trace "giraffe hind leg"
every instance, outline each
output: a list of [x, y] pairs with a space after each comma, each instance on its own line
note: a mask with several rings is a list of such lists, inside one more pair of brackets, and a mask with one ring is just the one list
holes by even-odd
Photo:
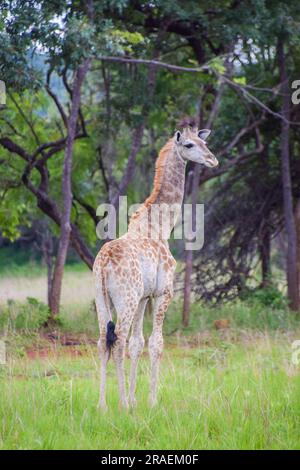
[[110, 355], [110, 353], [106, 345], [106, 331], [100, 329], [100, 338], [98, 342], [98, 348], [100, 359], [101, 364], [100, 365], [100, 395], [98, 404], [98, 408], [102, 408], [103, 410], [107, 410], [106, 397], [106, 377], [107, 365]]
[[122, 407], [126, 409], [128, 408], [128, 403], [126, 390], [125, 375], [125, 367], [124, 369], [125, 356], [126, 342], [130, 328], [133, 318], [138, 306], [138, 300], [130, 304], [122, 306], [122, 309], [118, 309], [118, 307], [116, 304], [115, 306], [117, 313], [116, 333], [117, 337], [116, 341], [112, 350], [112, 356], [115, 363], [116, 369], [119, 388], [120, 402]]
[[107, 408], [106, 401], [106, 375], [107, 365], [110, 355], [110, 350], [107, 346], [108, 324], [110, 317], [110, 315], [105, 302], [101, 285], [96, 284], [96, 305], [99, 325], [99, 329], [100, 333], [98, 344], [98, 349], [100, 360], [100, 396], [98, 404], [98, 407], [105, 410]]
[[162, 353], [163, 349], [163, 336], [162, 332], [164, 317], [170, 302], [172, 298], [172, 293], [168, 290], [162, 295], [154, 299], [153, 304], [153, 330], [151, 335], [149, 339], [149, 352], [151, 367], [150, 390], [150, 394], [149, 401], [151, 406], [155, 405], [157, 401], [157, 391], [159, 370], [159, 366]]
[[144, 314], [148, 299], [141, 299], [136, 312], [133, 319], [132, 324], [131, 336], [129, 342], [129, 353], [131, 360], [130, 376], [129, 385], [129, 403], [132, 407], [136, 404], [135, 393], [138, 362], [143, 350], [145, 342], [143, 335], [143, 324]]

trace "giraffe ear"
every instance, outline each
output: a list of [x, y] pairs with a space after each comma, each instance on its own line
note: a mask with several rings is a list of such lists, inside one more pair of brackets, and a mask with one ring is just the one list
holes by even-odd
[[177, 130], [175, 133], [174, 139], [175, 137], [175, 141], [178, 145], [182, 140], [182, 136], [181, 132]]
[[203, 140], [206, 141], [209, 136], [211, 132], [211, 130], [207, 129], [203, 129], [198, 131], [198, 137]]

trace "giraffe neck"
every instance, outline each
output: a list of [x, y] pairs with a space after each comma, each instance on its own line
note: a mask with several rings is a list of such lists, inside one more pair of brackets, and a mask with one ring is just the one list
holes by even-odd
[[[147, 236], [153, 236], [160, 238], [169, 238], [172, 229], [173, 229], [181, 209], [184, 193], [185, 171], [186, 163], [178, 154], [172, 138], [162, 149], [156, 163], [156, 167], [153, 190], [140, 209], [131, 217], [128, 233], [136, 232], [141, 233]], [[151, 228], [151, 234], [148, 233]]]

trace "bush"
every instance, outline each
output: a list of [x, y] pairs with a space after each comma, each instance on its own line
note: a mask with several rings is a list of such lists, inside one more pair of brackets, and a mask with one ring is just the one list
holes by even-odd
[[[205, 303], [195, 300], [191, 306], [190, 319], [189, 327], [185, 328], [182, 327], [182, 300], [174, 300], [171, 304], [166, 315], [166, 320], [164, 326], [164, 334], [170, 335], [176, 332], [180, 331], [187, 335], [207, 330], [215, 329], [214, 322], [220, 319], [228, 319], [231, 328], [260, 330], [258, 331], [285, 329], [287, 330], [295, 327], [299, 327], [300, 318], [293, 312], [289, 311], [285, 297], [275, 288], [269, 288], [264, 289], [250, 290], [241, 298], [224, 304], [216, 305]], [[152, 318], [146, 315], [146, 333], [151, 335], [152, 325]]]
[[2, 331], [27, 330], [37, 330], [45, 323], [49, 316], [49, 310], [47, 305], [40, 301], [34, 298], [28, 297], [25, 304], [20, 304], [12, 300], [8, 301], [6, 306], [0, 310], [0, 328]]
[[262, 306], [270, 307], [276, 309], [285, 309], [288, 307], [287, 298], [274, 286], [270, 285], [270, 286], [263, 288], [250, 289], [245, 292], [243, 296], [243, 299], [252, 304], [254, 303], [258, 303]]

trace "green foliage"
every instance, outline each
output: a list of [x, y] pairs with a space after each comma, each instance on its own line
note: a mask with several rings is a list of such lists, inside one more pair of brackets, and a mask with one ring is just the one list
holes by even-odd
[[241, 298], [246, 299], [249, 304], [259, 305], [276, 309], [280, 309], [285, 310], [288, 306], [287, 300], [285, 296], [279, 289], [272, 285], [262, 288], [257, 288], [253, 290], [249, 289], [244, 293], [242, 294]]
[[2, 229], [2, 235], [12, 241], [18, 238], [21, 234], [20, 230], [20, 226], [23, 221], [24, 214], [26, 214], [26, 205], [21, 203], [19, 206], [13, 192], [12, 191], [6, 199], [7, 205], [0, 205], [0, 226]]
[[99, 326], [94, 301], [92, 301], [89, 306], [84, 306], [69, 305], [62, 308], [58, 319], [60, 326], [63, 331], [74, 333], [84, 333], [92, 336], [96, 338], [98, 335]]
[[37, 252], [34, 251], [33, 246], [30, 247], [25, 250], [15, 244], [6, 247], [2, 247], [0, 251], [0, 273], [2, 280], [6, 277], [14, 277], [12, 278], [21, 277], [25, 278], [32, 277], [36, 277], [45, 275], [45, 270], [42, 266], [40, 256]]
[[[287, 330], [299, 327], [300, 321], [295, 314], [290, 312], [286, 306], [285, 297], [279, 296], [274, 300], [275, 295], [272, 294], [272, 304], [265, 305], [270, 301], [270, 294], [265, 294], [268, 300], [264, 296], [252, 297], [242, 301], [238, 300], [221, 306], [210, 306], [206, 304], [198, 302], [194, 302], [191, 307], [190, 324], [187, 328], [182, 328], [182, 301], [179, 300], [172, 302], [167, 312], [164, 324], [164, 334], [170, 338], [176, 333], [187, 335], [200, 333], [204, 331], [214, 331], [214, 324], [215, 320], [224, 319], [229, 319], [230, 331], [237, 331], [241, 329], [253, 331], [266, 331]], [[97, 338], [98, 333], [98, 324], [93, 304], [89, 305], [77, 305], [72, 303], [63, 307], [60, 317], [61, 325], [64, 330], [80, 333], [88, 332]], [[144, 326], [145, 335], [148, 339], [152, 331], [152, 316], [146, 312]]]
[[221, 58], [217, 57], [210, 61], [209, 64], [211, 69], [214, 70], [220, 74], [224, 74], [226, 70], [223, 60]]
[[[86, 207], [95, 208], [114, 194], [125, 171], [132, 146], [132, 138], [135, 128], [143, 122], [145, 126], [144, 137], [138, 153], [136, 167], [127, 191], [130, 202], [140, 202], [149, 194], [155, 159], [160, 148], [175, 129], [177, 121], [184, 115], [200, 115], [204, 125], [209, 115], [220, 83], [215, 76], [224, 73], [229, 46], [234, 45], [236, 57], [230, 71], [231, 79], [241, 90], [225, 87], [219, 111], [214, 121], [210, 148], [217, 152], [226, 147], [245, 126], [260, 117], [261, 109], [244, 95], [243, 86], [252, 85], [271, 90], [278, 86], [279, 81], [275, 51], [279, 37], [284, 38], [289, 51], [288, 74], [298, 79], [299, 8], [298, 1], [287, 5], [279, 1], [267, 2], [256, 0], [234, 4], [229, 0], [209, 0], [204, 4], [193, 0], [168, 2], [156, 1], [144, 4], [122, 0], [94, 2], [94, 19], [89, 17], [85, 2], [69, 1], [41, 2], [40, 8], [36, 8], [34, 2], [2, 1], [0, 17], [0, 79], [5, 80], [8, 92], [6, 108], [0, 111], [0, 137], [8, 137], [32, 155], [39, 145], [57, 141], [67, 133], [56, 106], [45, 90], [47, 74], [51, 74], [50, 85], [68, 114], [71, 99], [64, 83], [64, 77], [71, 87], [75, 68], [86, 57], [93, 57], [93, 64], [84, 85], [81, 100], [81, 109], [86, 125], [86, 137], [75, 141], [72, 177], [73, 202], [72, 219], [86, 243], [92, 250], [96, 250], [95, 222]], [[225, 231], [214, 229], [210, 248], [208, 240], [202, 252], [229, 245], [238, 221], [244, 214], [260, 214], [261, 203], [272, 199], [271, 208], [261, 219], [275, 218], [280, 221], [283, 206], [280, 196], [273, 201], [273, 186], [279, 188], [281, 173], [279, 158], [279, 120], [268, 114], [260, 130], [268, 164], [261, 171], [261, 154], [251, 156], [238, 171], [235, 166], [219, 178], [202, 186], [199, 196], [210, 208], [211, 218], [225, 222]], [[42, 216], [36, 199], [23, 185], [26, 162], [0, 145], [0, 227], [2, 234], [12, 240], [16, 239], [25, 225], [29, 225]], [[127, 56], [150, 59], [158, 54], [160, 60], [187, 67], [194, 67], [209, 63], [212, 73], [174, 73], [160, 68], [156, 70], [153, 96], [149, 99], [149, 68], [144, 65], [101, 62], [96, 58], [104, 55]], [[62, 202], [61, 189], [63, 149], [47, 160], [49, 194], [60, 210]], [[251, 152], [258, 142], [253, 131], [248, 133], [221, 158], [221, 168], [244, 152]], [[281, 97], [261, 90], [245, 88], [249, 92], [278, 112]], [[299, 157], [296, 127], [291, 125], [292, 175], [295, 180], [295, 197], [299, 197], [295, 176]], [[261, 229], [257, 222], [257, 231], [243, 244], [250, 247], [257, 242]], [[40, 172], [33, 168], [30, 178], [36, 188], [40, 183]], [[248, 218], [239, 232], [243, 235], [252, 225]], [[182, 256], [182, 248], [172, 242], [172, 250]], [[51, 221], [50, 228], [55, 235], [59, 235], [59, 228]], [[259, 184], [256, 199], [252, 197], [255, 182]], [[223, 197], [214, 199], [219, 190]], [[239, 204], [238, 217], [233, 211]], [[161, 34], [166, 24], [171, 25]], [[242, 248], [237, 246], [235, 254]]]
[[49, 317], [49, 311], [48, 306], [34, 298], [28, 297], [25, 304], [18, 303], [12, 300], [8, 301], [6, 306], [0, 308], [0, 330], [5, 332], [20, 331], [32, 331], [39, 330]]
[[[190, 324], [188, 328], [182, 328], [181, 324], [182, 308], [182, 301], [172, 303], [166, 315], [165, 328], [165, 333], [169, 334], [175, 331], [181, 331], [187, 335], [196, 332], [214, 329], [214, 321], [220, 319], [225, 319], [229, 320], [230, 327], [234, 330], [239, 329], [246, 329], [262, 331], [270, 331], [280, 329], [290, 329], [299, 326], [300, 321], [295, 314], [290, 312], [286, 306], [285, 298], [280, 293], [269, 292], [256, 296], [250, 296], [245, 300], [239, 300], [218, 306], [211, 306], [198, 302], [194, 302], [191, 307]], [[148, 331], [151, 332], [151, 321], [149, 318]]]
[[124, 31], [116, 29], [110, 32], [111, 39], [115, 44], [115, 48], [117, 45], [120, 49], [116, 52], [120, 54], [124, 53], [122, 52], [129, 53], [133, 53], [134, 51], [133, 46], [140, 45], [144, 45], [146, 40], [142, 35], [142, 34], [138, 32], [134, 32]]

